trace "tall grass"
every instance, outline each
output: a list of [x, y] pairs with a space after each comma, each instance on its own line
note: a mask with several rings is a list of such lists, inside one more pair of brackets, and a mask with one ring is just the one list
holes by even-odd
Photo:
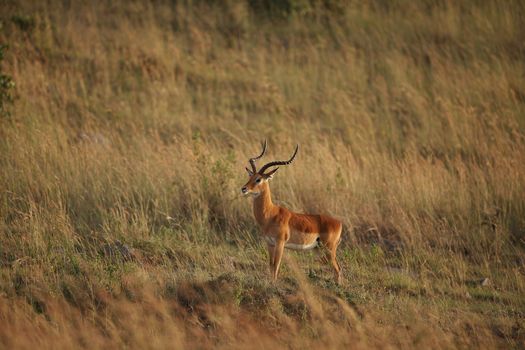
[[[455, 3], [450, 1], [345, 3], [333, 1], [118, 2], [104, 3], [7, 1], [0, 5], [0, 42], [9, 44], [1, 70], [16, 82], [16, 98], [8, 116], [0, 118], [0, 344], [7, 347], [224, 347], [316, 346], [369, 348], [521, 347], [525, 345], [525, 138], [525, 7], [520, 1]], [[268, 281], [265, 246], [260, 242], [249, 202], [238, 195], [246, 176], [243, 168], [265, 137], [269, 142], [268, 158], [287, 157], [297, 142], [302, 146], [295, 164], [281, 169], [271, 184], [275, 201], [297, 211], [329, 213], [346, 223], [345, 238], [339, 252], [345, 279], [343, 287], [334, 285], [314, 254], [287, 253], [281, 280], [274, 285]], [[478, 281], [488, 277], [488, 287]]]

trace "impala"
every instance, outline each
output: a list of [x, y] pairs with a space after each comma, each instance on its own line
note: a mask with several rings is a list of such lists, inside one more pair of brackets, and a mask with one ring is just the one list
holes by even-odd
[[266, 241], [270, 260], [270, 268], [273, 280], [277, 279], [284, 248], [299, 250], [313, 249], [319, 245], [327, 249], [327, 257], [334, 270], [336, 282], [341, 283], [341, 269], [336, 258], [336, 251], [341, 239], [342, 223], [338, 220], [329, 216], [314, 214], [302, 214], [293, 212], [283, 207], [273, 204], [269, 184], [272, 178], [280, 166], [288, 165], [294, 161], [298, 151], [298, 144], [290, 159], [286, 161], [275, 161], [267, 163], [257, 171], [255, 162], [265, 154], [267, 144], [264, 140], [261, 155], [248, 159], [252, 169], [245, 168], [249, 175], [249, 181], [240, 189], [243, 195], [253, 197], [253, 210], [255, 218], [262, 230], [263, 237]]

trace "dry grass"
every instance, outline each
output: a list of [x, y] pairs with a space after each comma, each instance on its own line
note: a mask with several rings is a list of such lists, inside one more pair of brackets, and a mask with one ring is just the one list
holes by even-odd
[[[349, 5], [333, 1], [265, 1], [203, 1], [147, 4], [139, 1], [103, 3], [8, 1], [0, 4], [1, 42], [10, 44], [1, 71], [12, 76], [17, 85], [11, 116], [0, 120], [0, 348], [109, 348], [247, 348], [326, 346], [330, 348], [517, 348], [525, 346], [525, 14], [521, 1], [484, 1], [461, 4], [453, 1], [379, 1]], [[347, 228], [340, 255], [345, 281], [343, 286], [334, 285], [314, 254], [287, 253], [279, 283], [269, 283], [265, 251], [247, 201], [238, 197], [247, 157], [256, 153], [262, 138], [269, 138], [269, 157], [287, 157], [296, 142], [303, 146], [294, 165], [280, 171], [272, 185], [275, 200], [295, 210], [329, 213], [344, 220]], [[488, 276], [489, 286], [478, 283]]]

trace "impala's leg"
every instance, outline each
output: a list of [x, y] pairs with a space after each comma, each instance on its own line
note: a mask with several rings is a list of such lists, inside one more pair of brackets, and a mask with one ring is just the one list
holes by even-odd
[[281, 239], [276, 242], [274, 253], [273, 268], [273, 280], [275, 281], [277, 278], [278, 273], [280, 266], [281, 261], [283, 254], [285, 244], [285, 240]]
[[337, 284], [341, 284], [341, 269], [337, 261], [336, 257], [336, 253], [338, 245], [338, 241], [337, 243], [332, 246], [334, 247], [330, 247], [330, 260], [333, 267], [335, 271], [335, 276]]
[[327, 249], [326, 254], [327, 259], [331, 264], [334, 270], [336, 282], [339, 284], [341, 283], [341, 270], [340, 266], [337, 261], [336, 254], [338, 246], [341, 240], [340, 241], [341, 230], [335, 236], [329, 237], [325, 243]]
[[331, 254], [329, 249], [326, 243], [324, 243], [321, 247], [320, 245], [319, 254], [319, 260], [322, 265], [325, 265], [330, 263], [331, 259]]
[[268, 243], [267, 245], [269, 257], [269, 261], [270, 271], [273, 275], [274, 257], [275, 246]]

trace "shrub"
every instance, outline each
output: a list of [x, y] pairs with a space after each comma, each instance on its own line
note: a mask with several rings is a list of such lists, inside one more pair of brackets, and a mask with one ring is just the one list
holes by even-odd
[[3, 70], [2, 66], [2, 62], [4, 58], [4, 53], [8, 46], [4, 44], [0, 44], [0, 117], [6, 117], [10, 115], [8, 107], [13, 101], [13, 96], [12, 92], [15, 84], [12, 78], [7, 74]]

